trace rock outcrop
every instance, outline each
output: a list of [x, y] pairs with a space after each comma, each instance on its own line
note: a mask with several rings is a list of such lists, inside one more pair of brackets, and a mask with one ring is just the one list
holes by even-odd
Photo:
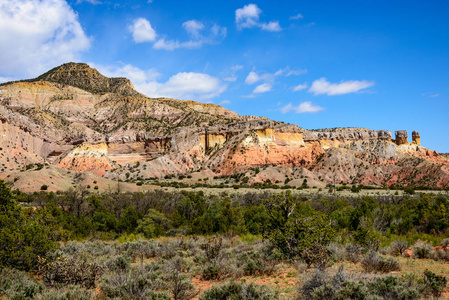
[[395, 131], [395, 142], [398, 146], [403, 145], [408, 145], [408, 135], [406, 130], [398, 130], [400, 131]]
[[417, 145], [421, 145], [420, 136], [419, 132], [415, 131], [413, 131], [412, 134], [412, 144]]
[[449, 184], [448, 160], [421, 146], [419, 132], [412, 131], [412, 144], [407, 143], [407, 131], [396, 131], [394, 141], [390, 131], [359, 128], [339, 128], [315, 130], [307, 130], [296, 125], [273, 121], [262, 117], [242, 116], [217, 105], [163, 98], [150, 98], [135, 91], [130, 81], [124, 78], [107, 78], [85, 64], [69, 63], [53, 69], [35, 79], [8, 83], [0, 85], [0, 161], [4, 171], [18, 170], [31, 163], [46, 163], [78, 172], [89, 172], [112, 179], [133, 180], [164, 176], [168, 174], [185, 174], [204, 169], [215, 170], [215, 174], [230, 174], [247, 170], [253, 167], [270, 165], [274, 167], [298, 169], [318, 185], [333, 181], [379, 185], [416, 184], [443, 187]]

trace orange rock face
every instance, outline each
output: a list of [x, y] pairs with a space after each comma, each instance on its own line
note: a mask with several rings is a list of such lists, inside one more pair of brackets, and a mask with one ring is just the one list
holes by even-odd
[[234, 151], [230, 151], [221, 170], [223, 174], [230, 174], [236, 171], [249, 168], [249, 167], [265, 165], [271, 165], [295, 167], [308, 167], [321, 155], [325, 153], [325, 152], [319, 143], [313, 143], [305, 147], [288, 147], [275, 145], [271, 145], [267, 147], [253, 146], [247, 148], [241, 147], [238, 148]]
[[100, 176], [104, 176], [108, 170], [112, 170], [113, 168], [110, 162], [107, 158], [103, 157], [97, 158], [99, 157], [65, 157], [58, 165], [59, 167], [71, 170], [82, 173], [86, 172], [90, 172], [96, 175]]

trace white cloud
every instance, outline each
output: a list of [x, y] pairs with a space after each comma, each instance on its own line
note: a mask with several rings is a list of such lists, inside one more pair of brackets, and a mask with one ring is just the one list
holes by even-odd
[[273, 82], [276, 76], [278, 76], [282, 74], [283, 72], [283, 70], [279, 70], [274, 73], [264, 73], [259, 75], [259, 74], [254, 71], [251, 71], [247, 76], [245, 80], [245, 83], [250, 85], [255, 83], [259, 81]]
[[205, 25], [201, 22], [196, 20], [191, 20], [184, 22], [182, 26], [189, 35], [191, 39], [185, 42], [180, 42], [177, 40], [166, 40], [165, 38], [161, 38], [154, 43], [153, 46], [154, 49], [161, 49], [170, 51], [181, 48], [185, 48], [189, 49], [198, 48], [205, 44], [216, 44], [226, 37], [227, 31], [226, 27], [222, 27], [216, 24], [214, 24], [207, 29]]
[[204, 29], [204, 27], [205, 27], [203, 23], [196, 20], [190, 20], [185, 22], [184, 22], [182, 26], [188, 33], [192, 35], [192, 37], [197, 39], [198, 38], [200, 37], [200, 31]]
[[261, 24], [262, 31], [263, 30], [274, 32], [277, 32], [282, 30], [280, 26], [278, 21], [272, 21], [268, 23], [265, 23]]
[[146, 94], [151, 97], [168, 97], [182, 99], [189, 99], [202, 101], [210, 99], [219, 95], [226, 90], [227, 87], [221, 83], [219, 79], [204, 73], [184, 72], [173, 75], [166, 83], [151, 82], [146, 85]]
[[294, 106], [290, 103], [283, 107], [280, 111], [283, 113], [287, 113], [291, 111], [293, 111], [296, 113], [315, 113], [324, 110], [325, 108], [315, 105], [310, 101], [306, 101], [301, 103], [297, 106]]
[[253, 84], [259, 81], [260, 79], [259, 75], [256, 72], [252, 71], [251, 71], [246, 78], [245, 81], [246, 84]]
[[240, 70], [244, 68], [243, 67], [242, 65], [233, 65], [222, 73], [223, 78], [224, 76], [223, 80], [230, 82], [235, 82], [238, 78], [239, 77], [235, 74]]
[[232, 102], [228, 100], [224, 100], [220, 102], [220, 105], [229, 104]]
[[260, 85], [259, 85], [253, 90], [253, 94], [261, 93], [265, 93], [266, 92], [271, 91], [272, 87], [272, 85], [267, 83], [265, 83]]
[[243, 7], [236, 10], [235, 13], [235, 18], [237, 29], [241, 30], [245, 28], [252, 28], [257, 27], [267, 31], [277, 32], [283, 30], [280, 26], [278, 21], [272, 21], [267, 23], [263, 23], [259, 22], [260, 15], [263, 11], [255, 4], [248, 4]]
[[282, 69], [280, 69], [274, 73], [274, 76], [279, 76], [283, 74], [284, 72], [284, 70]]
[[103, 2], [96, 0], [77, 0], [76, 4], [79, 4], [83, 2], [87, 2], [90, 3], [94, 5], [100, 4]]
[[294, 16], [292, 16], [288, 19], [294, 20], [303, 19], [304, 18], [302, 14], [300, 13]]
[[365, 89], [374, 85], [374, 82], [366, 81], [367, 80], [358, 81], [356, 80], [342, 81], [339, 83], [331, 83], [326, 80], [326, 78], [321, 78], [314, 81], [312, 85], [308, 91], [316, 95], [325, 94], [330, 95], [328, 96], [346, 94], [356, 92]]
[[242, 8], [237, 9], [235, 12], [235, 16], [237, 27], [239, 30], [243, 28], [249, 28], [258, 26], [259, 22], [259, 16], [262, 11], [259, 9], [257, 5], [253, 4], [249, 4], [247, 5], [246, 5]]
[[308, 87], [307, 84], [300, 84], [294, 87], [293, 88], [293, 92], [296, 92], [307, 88]]
[[90, 66], [97, 69], [100, 73], [108, 77], [124, 77], [130, 79], [133, 84], [136, 88], [136, 89], [140, 91], [139, 88], [143, 86], [149, 82], [157, 80], [161, 75], [158, 71], [154, 68], [147, 70], [142, 70], [139, 68], [129, 64], [124, 65], [119, 67], [117, 66], [107, 66], [97, 65], [93, 63], [89, 63]]
[[181, 47], [179, 41], [174, 41], [172, 40], [166, 41], [165, 38], [162, 38], [153, 44], [153, 48], [156, 49], [173, 50]]
[[298, 76], [304, 74], [305, 74], [309, 71], [306, 69], [298, 69], [296, 70], [287, 70], [287, 75], [286, 73], [287, 78], [289, 76]]
[[283, 75], [285, 76], [300, 75], [308, 72], [307, 71], [306, 69], [291, 70], [290, 67], [285, 67], [287, 68], [281, 69], [273, 73], [267, 73], [259, 74], [254, 71], [251, 71], [247, 76], [245, 80], [245, 83], [250, 85], [255, 83], [259, 81], [271, 82], [272, 83], [275, 79], [275, 77]]
[[50, 68], [65, 62], [78, 60], [79, 52], [87, 50], [90, 46], [90, 40], [85, 34], [78, 20], [78, 16], [66, 1], [62, 0], [0, 0], [0, 74], [10, 76], [36, 76]]
[[440, 96], [440, 94], [434, 94], [430, 92], [425, 92], [427, 93], [422, 93], [421, 96], [426, 96], [432, 98], [434, 98]]
[[152, 27], [149, 21], [144, 18], [139, 18], [135, 20], [134, 20], [133, 24], [128, 27], [128, 29], [132, 32], [133, 38], [133, 39], [136, 43], [151, 42], [155, 40], [156, 38], [156, 33], [154, 29]]
[[231, 76], [223, 78], [223, 80], [230, 82], [235, 82], [238, 78], [238, 77], [234, 75], [235, 76]]
[[129, 64], [121, 66], [105, 66], [90, 64], [93, 67], [97, 68], [104, 75], [110, 77], [124, 77], [129, 78], [138, 91], [150, 97], [166, 97], [184, 100], [192, 100], [206, 102], [210, 102], [211, 98], [218, 96], [226, 90], [227, 86], [223, 84], [218, 78], [203, 73], [185, 72], [178, 73], [172, 76], [164, 83], [157, 80], [162, 76], [156, 69], [142, 70], [139, 68]]

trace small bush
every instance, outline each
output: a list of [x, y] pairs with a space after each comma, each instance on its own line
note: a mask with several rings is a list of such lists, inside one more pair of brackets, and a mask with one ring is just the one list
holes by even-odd
[[447, 252], [445, 250], [441, 249], [437, 250], [432, 250], [430, 254], [430, 258], [436, 261], [449, 260], [449, 256]]
[[167, 300], [171, 299], [165, 292], [154, 292], [157, 290], [167, 290], [167, 284], [162, 279], [162, 272], [160, 266], [155, 264], [148, 264], [143, 266], [131, 268], [124, 272], [110, 273], [103, 275], [103, 282], [100, 287], [102, 292], [109, 298], [118, 299], [148, 299]]
[[419, 299], [420, 295], [418, 290], [418, 286], [414, 281], [407, 280], [407, 278], [391, 276], [385, 276], [369, 279], [357, 280], [353, 280], [349, 274], [340, 268], [337, 273], [331, 277], [324, 272], [318, 271], [307, 281], [299, 288], [300, 299], [312, 299], [316, 300], [331, 299], [335, 300], [344, 299], [369, 299], [410, 300]]
[[219, 275], [219, 269], [212, 265], [210, 265], [205, 268], [204, 268], [202, 272], [202, 276], [203, 280], [214, 280], [218, 279]]
[[418, 241], [413, 245], [412, 250], [412, 257], [422, 259], [431, 257], [431, 252], [433, 251], [433, 247], [427, 243], [422, 241]]
[[182, 258], [176, 257], [169, 262], [166, 267], [166, 273], [170, 275], [168, 275], [168, 281], [170, 293], [172, 295], [172, 299], [177, 300], [188, 300], [193, 298], [198, 295], [199, 291], [198, 292], [190, 281], [187, 275], [183, 273], [183, 269], [185, 268], [185, 264]]
[[279, 294], [275, 291], [266, 286], [254, 284], [254, 283], [247, 284], [243, 283], [230, 282], [225, 284], [213, 287], [203, 292], [199, 299], [202, 300], [219, 300], [234, 299], [238, 300], [249, 299], [268, 300], [275, 299], [279, 299]]
[[117, 255], [119, 256], [116, 256], [107, 261], [105, 264], [110, 271], [126, 271], [130, 266], [130, 260], [128, 257], [121, 255]]
[[330, 252], [332, 260], [335, 262], [337, 262], [344, 261], [346, 257], [346, 251], [343, 245], [335, 243], [330, 243], [327, 247], [327, 248]]
[[9, 269], [5, 268], [5, 269], [0, 270], [0, 294], [12, 299], [25, 299], [32, 298], [42, 290], [43, 288], [36, 280], [29, 278], [26, 272], [19, 271], [14, 269]]
[[81, 288], [77, 286], [69, 286], [64, 288], [58, 289], [50, 289], [46, 290], [39, 295], [36, 299], [43, 300], [89, 300], [95, 298], [92, 291]]
[[80, 285], [86, 288], [91, 288], [95, 287], [96, 281], [103, 272], [103, 267], [95, 263], [89, 263], [86, 261], [74, 258], [66, 259], [68, 258], [58, 258], [51, 263], [44, 259], [40, 259], [38, 270], [47, 286], [56, 286], [60, 284], [67, 285]]
[[432, 294], [433, 296], [440, 297], [443, 291], [447, 284], [447, 278], [444, 276], [435, 274], [427, 269], [424, 272], [424, 286], [423, 290], [424, 294]]
[[390, 258], [386, 259], [381, 256], [377, 253], [373, 251], [369, 251], [365, 256], [361, 263], [363, 268], [366, 272], [373, 272], [371, 271], [386, 273], [393, 271], [401, 270], [400, 269], [399, 263], [395, 260]]
[[445, 240], [444, 238], [440, 244], [440, 246], [445, 247], [449, 247], [449, 239], [447, 238], [445, 238]]
[[355, 264], [359, 262], [360, 261], [361, 251], [361, 247], [358, 245], [354, 243], [348, 243], [345, 248], [346, 252], [346, 259], [351, 262]]
[[405, 187], [404, 189], [404, 193], [412, 195], [413, 194], [415, 194], [415, 191], [413, 187]]
[[402, 256], [402, 255], [408, 248], [408, 242], [404, 240], [396, 240], [391, 243], [390, 251], [391, 255], [398, 256]]
[[205, 252], [207, 258], [209, 262], [211, 262], [217, 259], [219, 255], [222, 248], [222, 238], [218, 238], [212, 237], [204, 244], [201, 247]]
[[309, 267], [313, 265], [320, 269], [324, 269], [329, 266], [329, 262], [331, 257], [331, 252], [324, 246], [318, 243], [314, 243], [309, 247], [307, 248], [302, 252], [301, 257], [308, 266]]
[[368, 290], [371, 295], [376, 295], [382, 299], [386, 299], [397, 300], [407, 299], [411, 300], [420, 298], [420, 295], [417, 289], [413, 286], [408, 286], [406, 282], [401, 282], [399, 278], [394, 276], [387, 276], [385, 277], [379, 277], [375, 278], [367, 284]]
[[45, 184], [41, 186], [40, 189], [40, 190], [45, 191], [48, 189], [48, 185], [45, 185]]
[[317, 270], [312, 276], [309, 280], [305, 281], [302, 286], [300, 286], [299, 290], [299, 294], [303, 296], [304, 299], [314, 299], [313, 294], [317, 289], [321, 288], [326, 285], [326, 274], [325, 272], [321, 270]]

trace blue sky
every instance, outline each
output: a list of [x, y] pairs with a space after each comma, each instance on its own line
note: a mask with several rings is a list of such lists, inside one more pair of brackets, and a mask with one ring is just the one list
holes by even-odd
[[217, 103], [240, 114], [265, 116], [271, 119], [297, 124], [304, 128], [359, 127], [390, 130], [408, 130], [410, 141], [412, 129], [420, 132], [423, 145], [441, 152], [449, 152], [449, 1], [234, 1], [203, 1], [141, 0], [122, 1], [100, 0], [0, 0], [0, 81], [34, 77], [59, 64], [70, 61], [86, 62], [107, 76], [122, 76], [130, 78], [138, 90], [152, 97], [166, 96], [181, 99]]

